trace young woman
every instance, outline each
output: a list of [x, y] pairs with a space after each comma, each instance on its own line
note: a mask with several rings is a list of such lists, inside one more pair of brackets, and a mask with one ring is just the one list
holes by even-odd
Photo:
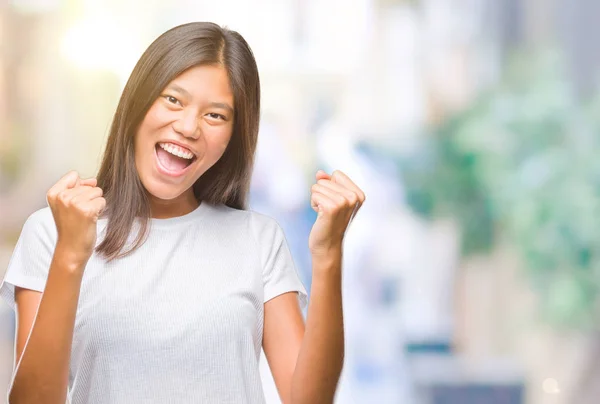
[[155, 40], [137, 63], [119, 101], [97, 178], [81, 179], [75, 171], [65, 175], [47, 193], [48, 206], [27, 218], [0, 291], [17, 312], [16, 365], [9, 395], [10, 403], [84, 403], [264, 403], [257, 360], [263, 347], [283, 403], [332, 403], [342, 366], [344, 349], [341, 286], [342, 241], [348, 224], [365, 199], [364, 193], [342, 172], [326, 173], [319, 171], [311, 191], [311, 205], [319, 213], [309, 238], [313, 269], [312, 292], [305, 325], [300, 306], [306, 302], [305, 289], [298, 279], [282, 229], [272, 218], [245, 209], [258, 132], [260, 95], [258, 71], [251, 51], [244, 39], [237, 33], [210, 23], [190, 23], [171, 29]]

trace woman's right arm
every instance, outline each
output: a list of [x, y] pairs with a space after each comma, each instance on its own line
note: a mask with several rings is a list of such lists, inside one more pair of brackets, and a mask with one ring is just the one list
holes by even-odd
[[96, 238], [96, 224], [98, 216], [105, 205], [101, 190], [97, 188], [95, 179], [80, 180], [76, 172], [70, 172], [52, 187], [47, 196], [57, 229], [58, 236], [46, 283], [43, 294], [35, 291], [19, 288], [14, 292], [17, 310], [16, 365], [12, 384], [9, 394], [9, 404], [40, 403], [65, 403], [67, 395], [70, 357], [73, 333], [81, 283], [85, 266], [94, 249]]
[[77, 306], [83, 270], [82, 266], [71, 262], [68, 257], [57, 248], [52, 261], [44, 293], [25, 289], [18, 289], [15, 293], [18, 323], [16, 342], [16, 370], [9, 396], [9, 404], [30, 403], [62, 403], [66, 402], [71, 347]]

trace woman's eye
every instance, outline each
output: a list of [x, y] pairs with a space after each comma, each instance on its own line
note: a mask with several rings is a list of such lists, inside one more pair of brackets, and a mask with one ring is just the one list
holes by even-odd
[[211, 113], [207, 114], [210, 118], [215, 119], [226, 120], [224, 116], [220, 114], [216, 113]]
[[173, 96], [165, 95], [164, 98], [169, 102], [175, 104], [180, 104], [179, 100]]

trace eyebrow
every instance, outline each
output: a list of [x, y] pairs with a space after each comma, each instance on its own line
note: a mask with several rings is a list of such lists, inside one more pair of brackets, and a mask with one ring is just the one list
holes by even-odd
[[188, 91], [181, 87], [176, 84], [172, 83], [168, 85], [167, 89], [170, 89], [190, 98], [191, 98], [191, 94]]
[[225, 103], [211, 102], [209, 105], [213, 107], [222, 109], [226, 110], [230, 113], [233, 114], [234, 112], [233, 108], [228, 104]]
[[[191, 94], [186, 90], [178, 85], [173, 83], [170, 83], [167, 88], [177, 92], [189, 98], [192, 98]], [[226, 110], [230, 113], [232, 114], [234, 113], [234, 109], [230, 105], [226, 103], [216, 102], [212, 102], [208, 104], [212, 107], [218, 108]]]

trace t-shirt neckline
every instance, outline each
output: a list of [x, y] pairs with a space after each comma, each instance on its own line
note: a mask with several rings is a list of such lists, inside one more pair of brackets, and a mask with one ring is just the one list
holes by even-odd
[[170, 228], [174, 226], [177, 226], [192, 222], [198, 219], [203, 216], [206, 212], [208, 208], [208, 204], [206, 201], [202, 201], [194, 210], [188, 213], [181, 216], [160, 219], [154, 218], [150, 218], [150, 224], [152, 228]]

